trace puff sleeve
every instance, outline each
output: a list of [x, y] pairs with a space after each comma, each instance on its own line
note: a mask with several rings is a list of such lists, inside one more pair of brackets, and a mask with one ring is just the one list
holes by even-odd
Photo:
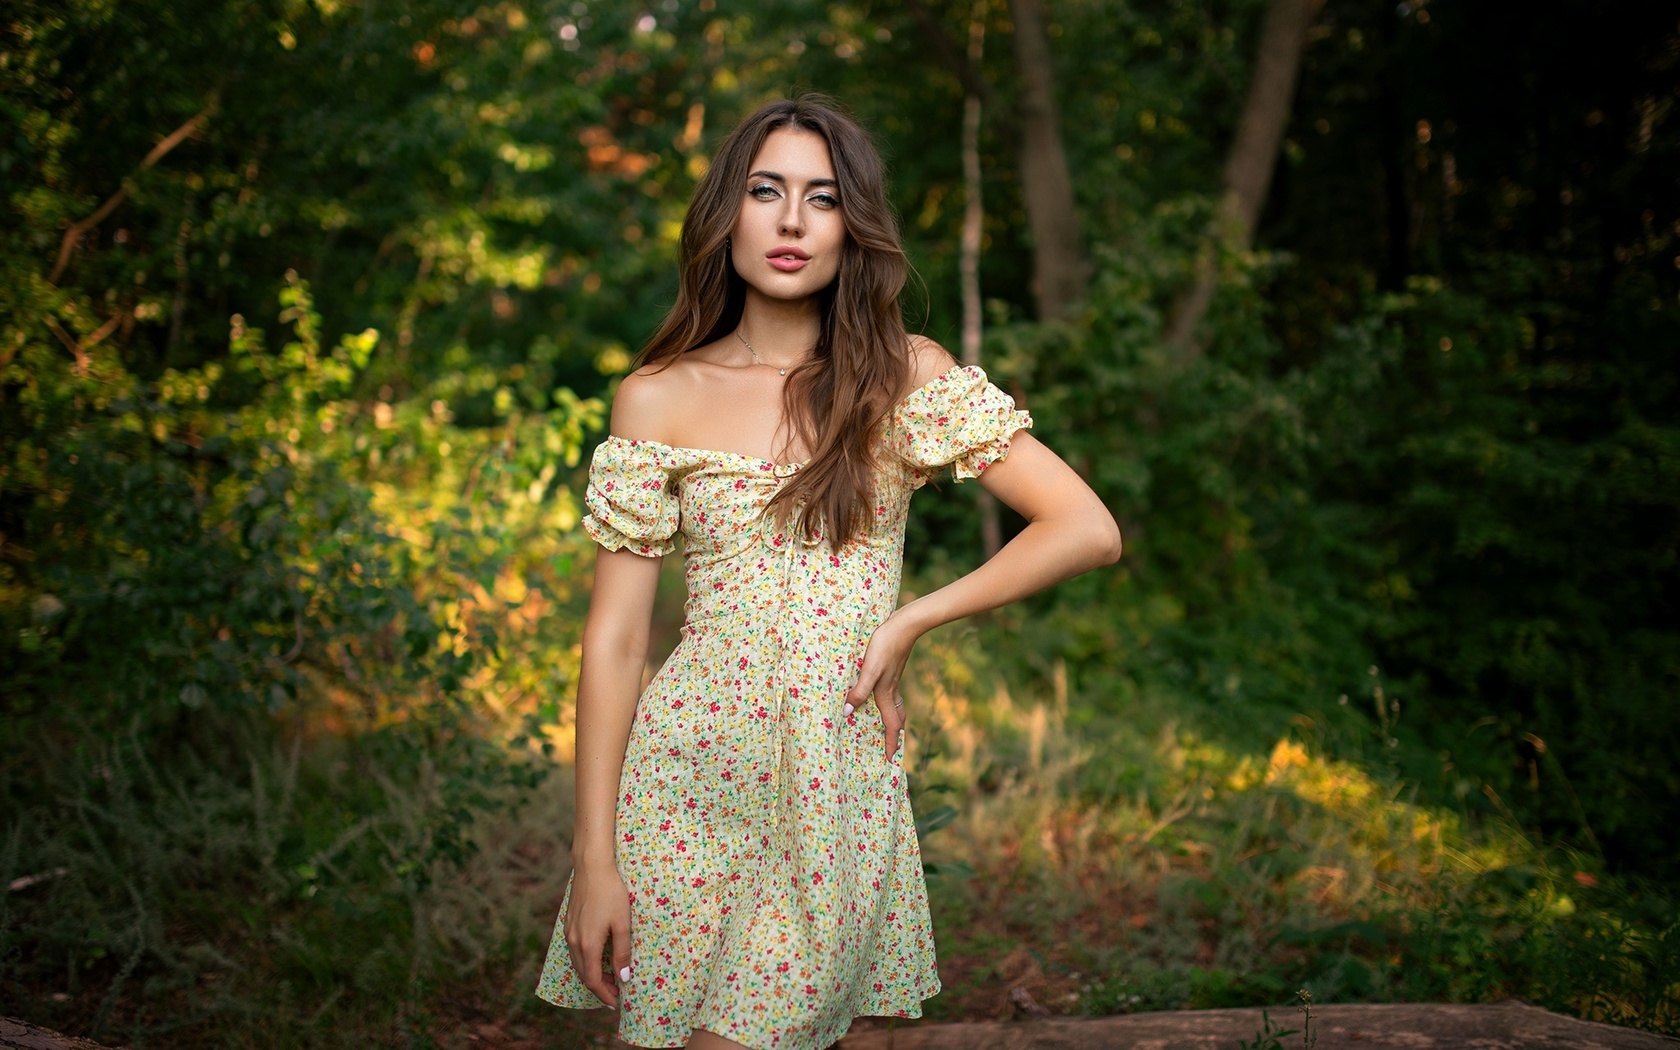
[[670, 478], [659, 443], [608, 436], [593, 452], [585, 494], [588, 511], [580, 523], [589, 536], [608, 550], [628, 549], [648, 557], [664, 556], [676, 548], [675, 536], [680, 518], [680, 504], [670, 485]]
[[895, 411], [900, 452], [908, 462], [931, 475], [950, 464], [956, 481], [977, 477], [991, 464], [1006, 458], [1014, 433], [1034, 425], [1028, 410], [1017, 408], [1013, 398], [990, 381], [977, 364], [953, 367], [910, 394]]

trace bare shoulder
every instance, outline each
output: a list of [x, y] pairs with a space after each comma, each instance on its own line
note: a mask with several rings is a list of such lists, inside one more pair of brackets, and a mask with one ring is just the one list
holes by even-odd
[[684, 402], [684, 389], [689, 381], [684, 363], [680, 359], [668, 366], [648, 365], [624, 377], [613, 396], [609, 433], [629, 439], [665, 441], [665, 430], [672, 416], [674, 408]]
[[911, 368], [910, 387], [912, 391], [920, 388], [960, 364], [956, 358], [937, 341], [919, 334], [908, 335], [911, 357]]

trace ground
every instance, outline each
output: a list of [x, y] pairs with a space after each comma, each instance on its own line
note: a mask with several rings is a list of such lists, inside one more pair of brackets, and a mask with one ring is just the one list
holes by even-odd
[[[1676, 1050], [1680, 1041], [1641, 1031], [1581, 1021], [1511, 1000], [1483, 1005], [1409, 1004], [1322, 1005], [1313, 1007], [1311, 1044], [1300, 1010], [1282, 1005], [1263, 1017], [1260, 1009], [1176, 1011], [1081, 1019], [1032, 1017], [1012, 1022], [923, 1023], [902, 1021], [889, 1029], [884, 1023], [859, 1021], [837, 1050], [1159, 1050], [1275, 1050], [1310, 1049], [1409, 1050]], [[15, 1019], [0, 1017], [0, 1048], [23, 1050], [108, 1050], [96, 1044], [44, 1030]], [[1033, 1007], [1029, 999], [1016, 1005], [1029, 1015]]]

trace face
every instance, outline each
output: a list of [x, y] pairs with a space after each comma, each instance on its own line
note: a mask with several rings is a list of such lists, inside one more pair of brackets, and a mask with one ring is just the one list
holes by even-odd
[[785, 127], [770, 132], [754, 159], [742, 188], [740, 209], [732, 237], [731, 257], [736, 270], [752, 290], [772, 299], [791, 300], [812, 296], [832, 283], [838, 274], [846, 235], [839, 191], [827, 143], [819, 134], [801, 129]]

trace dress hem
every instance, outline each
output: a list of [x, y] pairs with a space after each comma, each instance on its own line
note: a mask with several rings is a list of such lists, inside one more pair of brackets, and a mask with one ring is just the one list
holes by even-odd
[[[846, 1028], [824, 1045], [830, 1045], [845, 1036], [852, 1022], [859, 1018], [870, 1017], [904, 1020], [918, 1020], [925, 1016], [920, 1004], [932, 998], [943, 990], [942, 982], [936, 977], [932, 985], [918, 993], [919, 998], [902, 1009], [868, 1007], [861, 1011], [854, 1013]], [[620, 1041], [639, 1050], [676, 1050], [686, 1045], [689, 1035], [697, 1025], [691, 1023], [678, 1043], [639, 1042], [627, 1037], [620, 1031], [615, 1030], [615, 1034]], [[593, 1005], [575, 1006], [544, 995], [538, 991], [537, 998], [563, 1009], [607, 1009], [606, 1004], [598, 1000]], [[713, 1032], [725, 1039], [729, 1036]], [[751, 1044], [741, 1043], [752, 1050]]]

